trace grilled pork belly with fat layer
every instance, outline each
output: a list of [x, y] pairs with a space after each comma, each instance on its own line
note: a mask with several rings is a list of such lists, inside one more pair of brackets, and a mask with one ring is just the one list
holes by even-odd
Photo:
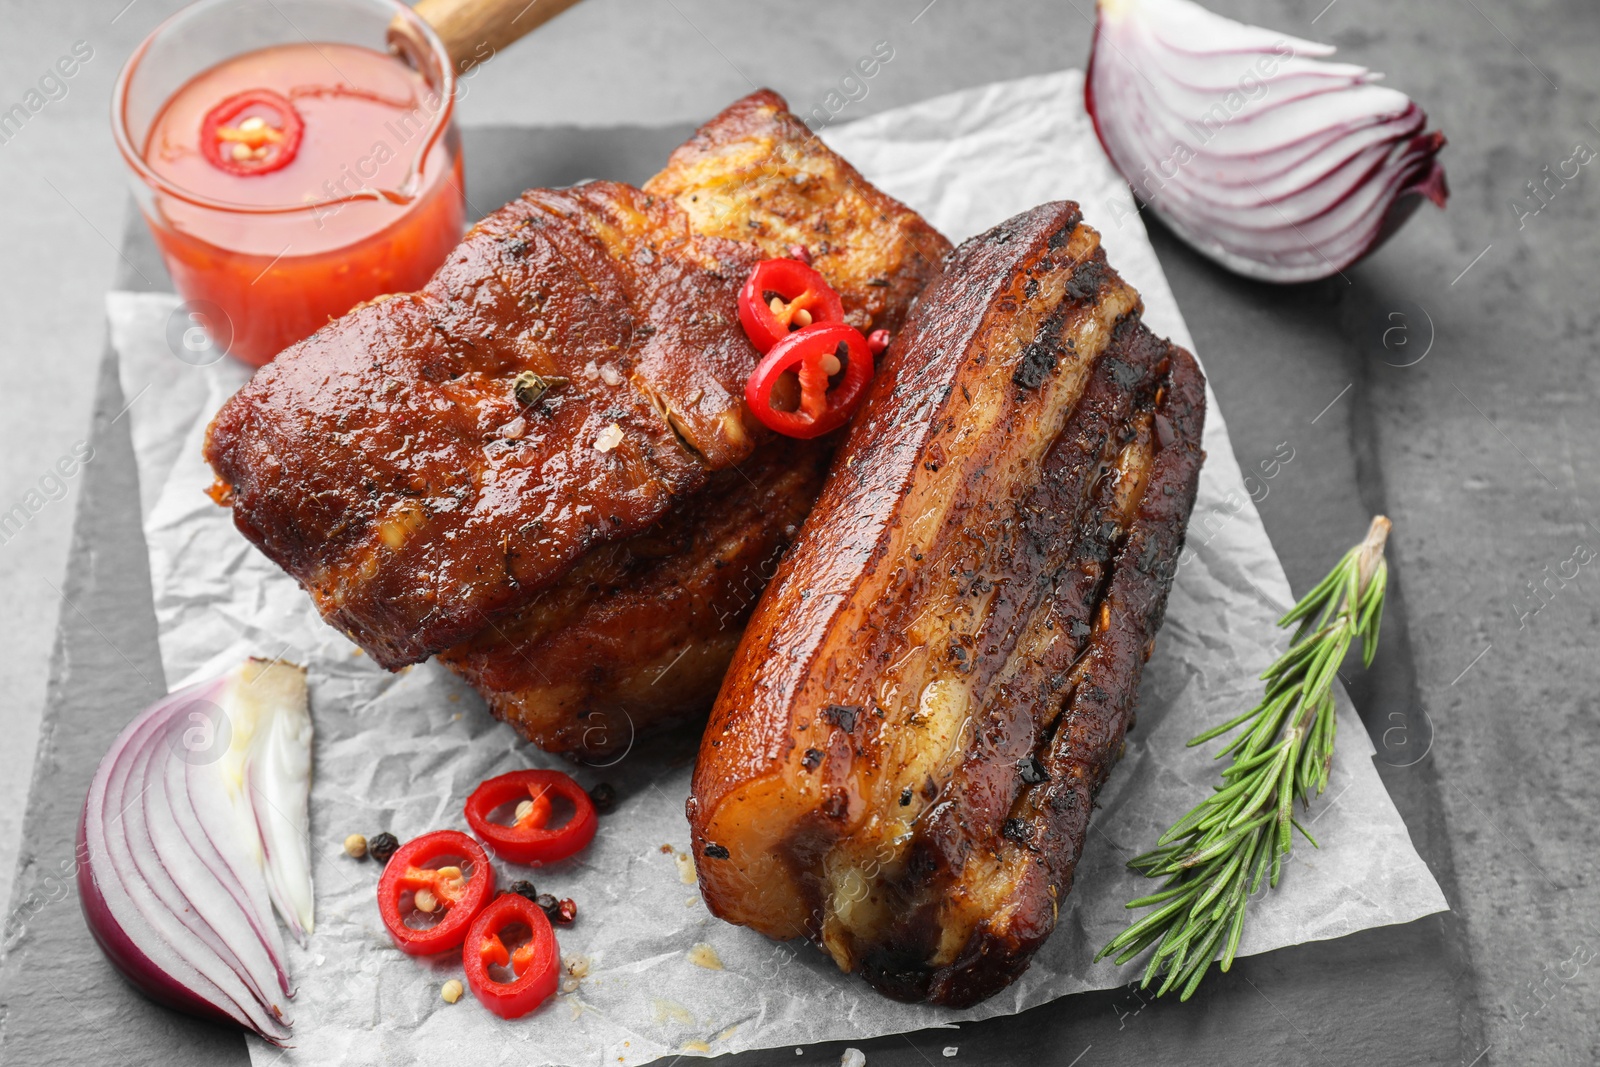
[[754, 263], [804, 245], [860, 327], [898, 329], [915, 294], [935, 275], [950, 244], [916, 214], [875, 188], [813, 136], [775, 94], [764, 90], [735, 103], [678, 150], [646, 191], [608, 182], [529, 192], [479, 223], [424, 290], [366, 304], [283, 353], [222, 408], [205, 448], [240, 531], [308, 589], [324, 616], [390, 669], [439, 653], [529, 738], [556, 750], [598, 756], [640, 731], [704, 714], [771, 562], [750, 570], [748, 560], [775, 554], [816, 496], [816, 448], [773, 439], [744, 410], [743, 385], [758, 358], [737, 321], [735, 298]]
[[390, 669], [422, 658], [471, 636], [565, 571], [590, 547], [641, 532], [659, 519], [677, 496], [700, 489], [711, 472], [747, 458], [756, 443], [741, 396], [754, 354], [737, 320], [736, 290], [760, 255], [752, 246], [692, 235], [682, 211], [627, 185], [597, 182], [562, 191], [532, 190], [478, 223], [424, 290], [365, 304], [279, 355], [224, 405], [209, 430], [205, 451], [241, 530], [309, 591], [324, 616]]
[[925, 293], [884, 361], [813, 510], [756, 609], [718, 697], [701, 749], [688, 808], [703, 894], [714, 914], [777, 938], [812, 937], [841, 966], [895, 997], [969, 1006], [1011, 983], [1052, 930], [1083, 845], [1093, 799], [1116, 759], [1161, 618], [1198, 482], [1205, 387], [1193, 357], [1143, 328], [1138, 295], [1113, 272], [1074, 204], [1053, 203], [1036, 208], [962, 245]]

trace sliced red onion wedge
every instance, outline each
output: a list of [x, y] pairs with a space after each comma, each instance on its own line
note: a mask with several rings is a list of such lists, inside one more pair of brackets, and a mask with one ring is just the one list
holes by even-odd
[[[177, 690], [146, 710], [124, 730], [103, 760], [92, 782], [80, 825], [78, 880], [82, 905], [92, 934], [116, 967], [151, 998], [191, 1014], [239, 1025], [281, 1045], [289, 1035], [285, 1001], [290, 993], [282, 942], [272, 915], [272, 880], [281, 883], [295, 921], [310, 929], [309, 843], [303, 822], [309, 788], [311, 734], [303, 669], [285, 663], [250, 660], [225, 676]], [[270, 876], [260, 819], [250, 799], [264, 795], [287, 811], [271, 848], [284, 859]]]
[[1426, 115], [1402, 93], [1376, 84], [1379, 76], [1360, 66], [1323, 61], [1335, 48], [1220, 17], [1187, 0], [1100, 0], [1086, 88], [1086, 105], [1106, 153], [1139, 198], [1185, 241], [1213, 260], [1242, 275], [1274, 282], [1301, 282], [1334, 275], [1374, 250], [1406, 220], [1424, 197], [1443, 207], [1449, 193], [1437, 156], [1446, 141], [1438, 132], [1424, 132]]

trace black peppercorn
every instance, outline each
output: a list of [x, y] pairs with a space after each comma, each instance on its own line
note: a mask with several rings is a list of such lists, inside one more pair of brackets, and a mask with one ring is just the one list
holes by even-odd
[[554, 922], [558, 917], [559, 900], [550, 893], [539, 893], [534, 901], [546, 914]]
[[539, 895], [533, 883], [527, 880], [519, 880], [511, 884], [508, 891], [521, 896], [537, 904]]
[[380, 864], [386, 864], [399, 847], [399, 842], [393, 834], [388, 832], [381, 832], [369, 839], [367, 852]]
[[729, 850], [724, 846], [712, 843], [705, 846], [704, 850], [704, 855], [709, 858], [716, 859], [727, 859], [731, 856]]
[[598, 814], [607, 814], [615, 809], [617, 797], [616, 790], [611, 784], [603, 782], [596, 785], [588, 792]]

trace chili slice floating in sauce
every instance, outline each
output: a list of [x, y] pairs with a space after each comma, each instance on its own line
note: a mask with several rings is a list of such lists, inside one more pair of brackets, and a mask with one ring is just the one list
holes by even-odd
[[844, 311], [840, 298], [820, 273], [798, 259], [773, 259], [761, 261], [752, 271], [739, 296], [738, 307], [740, 320], [749, 339], [759, 352], [764, 354], [794, 331], [819, 323], [843, 323]]
[[[559, 976], [559, 953], [556, 939], [548, 918], [536, 904], [515, 893], [505, 893], [480, 912], [468, 931], [463, 949], [463, 965], [469, 986], [486, 1008], [503, 1018], [513, 1019], [531, 1012], [556, 992]], [[513, 950], [508, 948], [501, 936], [507, 928], [519, 924], [528, 927], [530, 939]], [[490, 972], [490, 966], [510, 968], [514, 976], [511, 981], [499, 981]]]
[[[230, 95], [210, 110], [201, 122], [200, 146], [205, 158], [216, 168], [236, 175], [251, 176], [273, 172], [289, 164], [297, 154], [304, 130], [304, 121], [289, 99], [272, 90], [254, 89]], [[272, 119], [258, 113], [271, 112]]]
[[[479, 784], [466, 802], [465, 813], [468, 823], [499, 857], [512, 862], [527, 864], [552, 863], [568, 857], [585, 848], [594, 838], [599, 820], [592, 800], [576, 781], [560, 771], [533, 769], [507, 773]], [[492, 821], [490, 815], [500, 807], [517, 799], [528, 802], [510, 825]], [[551, 829], [552, 800], [560, 796], [573, 806], [572, 816], [559, 826]]]
[[[460, 831], [447, 830], [427, 833], [406, 843], [391, 857], [381, 877], [378, 889], [380, 914], [396, 946], [408, 954], [427, 955], [460, 947], [472, 922], [493, 894], [494, 876], [487, 854], [475, 840]], [[420, 928], [409, 926], [406, 921], [413, 910], [428, 915], [443, 913], [435, 924]], [[471, 867], [470, 873], [464, 873], [459, 865], [425, 866], [440, 859], [454, 859]], [[401, 901], [408, 892], [412, 897], [412, 908], [402, 912]]]
[[[774, 431], [796, 438], [816, 438], [845, 424], [862, 399], [874, 368], [865, 337], [853, 327], [840, 323], [813, 325], [789, 335], [770, 350], [747, 382], [746, 401], [757, 418]], [[797, 409], [789, 412], [771, 406], [774, 389], [787, 372], [793, 372], [799, 379], [800, 393]]]

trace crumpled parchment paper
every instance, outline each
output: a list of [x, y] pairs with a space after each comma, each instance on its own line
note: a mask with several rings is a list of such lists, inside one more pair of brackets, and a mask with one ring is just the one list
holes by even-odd
[[[1208, 414], [1199, 503], [1124, 760], [1110, 780], [1056, 933], [1019, 982], [974, 1010], [954, 1011], [889, 1002], [806, 946], [780, 945], [711, 917], [696, 893], [684, 811], [694, 744], [649, 742], [608, 766], [578, 770], [586, 786], [607, 779], [624, 797], [590, 849], [574, 861], [532, 872], [501, 864], [501, 884], [523, 876], [580, 904], [578, 923], [558, 931], [564, 956], [587, 963], [587, 977], [533, 1016], [507, 1024], [468, 998], [447, 1006], [438, 987], [461, 972], [458, 956], [429, 962], [405, 957], [390, 945], [374, 905], [378, 866], [342, 855], [345, 835], [390, 830], [402, 840], [431, 829], [464, 828], [462, 802], [478, 780], [518, 767], [563, 764], [520, 742], [462, 683], [433, 663], [388, 675], [319, 618], [296, 584], [252, 548], [201, 491], [211, 482], [199, 449], [211, 413], [246, 377], [231, 360], [197, 368], [175, 358], [170, 340], [184, 325], [174, 296], [113, 292], [107, 300], [133, 427], [163, 661], [172, 684], [226, 667], [246, 654], [287, 657], [310, 667], [316, 735], [311, 827], [317, 928], [305, 947], [290, 947], [295, 1047], [286, 1053], [252, 1040], [252, 1061], [259, 1064], [552, 1063], [599, 1066], [885, 1034], [1016, 1012], [1074, 992], [1126, 984], [1135, 972], [1089, 961], [1129, 918], [1122, 904], [1147, 886], [1123, 867], [1215, 782], [1214, 746], [1186, 749], [1186, 738], [1256, 702], [1259, 673], [1286, 641], [1272, 622], [1290, 602], [1289, 586], [1244, 485], [1214, 399]], [[1104, 159], [1081, 105], [1082, 75], [1074, 70], [955, 93], [827, 131], [826, 138], [872, 180], [959, 241], [1045, 199], [1075, 198], [1104, 237], [1111, 263], [1142, 293], [1151, 329], [1193, 346], [1128, 193]], [[1243, 955], [1419, 918], [1447, 907], [1372, 766], [1369, 739], [1341, 692], [1340, 745], [1327, 795], [1311, 815], [1321, 850], [1299, 847], [1279, 889], [1256, 903], [1240, 950]]]

